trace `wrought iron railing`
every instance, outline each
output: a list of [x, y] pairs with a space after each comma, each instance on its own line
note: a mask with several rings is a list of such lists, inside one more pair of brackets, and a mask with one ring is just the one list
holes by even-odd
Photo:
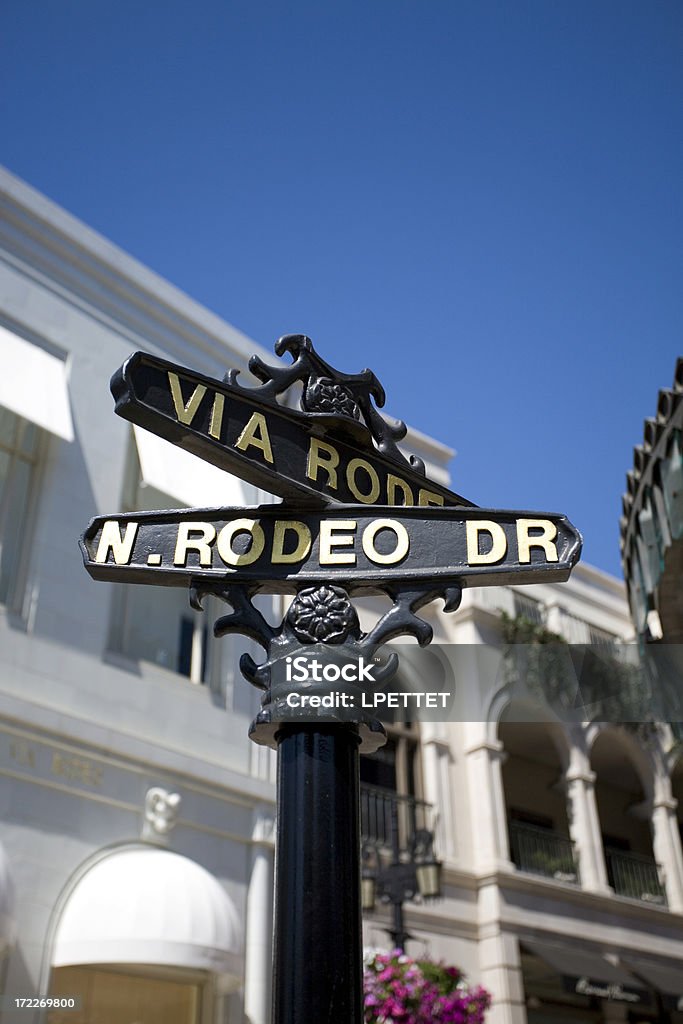
[[412, 796], [398, 794], [393, 791], [374, 786], [362, 785], [360, 789], [361, 819], [361, 834], [363, 843], [369, 843], [381, 849], [392, 849], [394, 829], [397, 833], [400, 850], [408, 850], [412, 839], [419, 830], [433, 829], [433, 817], [431, 805]]
[[662, 905], [666, 905], [666, 894], [660, 878], [657, 864], [652, 858], [638, 854], [605, 848], [605, 856], [609, 883], [617, 894], [644, 901]]
[[537, 625], [543, 625], [545, 622], [545, 610], [543, 604], [539, 601], [514, 591], [513, 597], [514, 603], [514, 613], [515, 617], [521, 617]]
[[577, 883], [579, 878], [572, 840], [552, 830], [511, 820], [509, 824], [509, 834], [512, 860], [519, 870], [566, 882]]

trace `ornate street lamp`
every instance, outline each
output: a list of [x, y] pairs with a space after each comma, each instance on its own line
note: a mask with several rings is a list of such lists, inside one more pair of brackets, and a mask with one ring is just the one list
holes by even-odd
[[407, 850], [401, 851], [399, 837], [397, 806], [392, 802], [392, 857], [390, 863], [383, 865], [379, 849], [375, 844], [365, 842], [362, 849], [362, 909], [371, 912], [377, 899], [393, 906], [393, 927], [385, 929], [391, 937], [394, 948], [404, 950], [407, 940], [413, 937], [405, 930], [403, 903], [419, 895], [424, 900], [436, 899], [441, 895], [440, 881], [441, 863], [436, 860], [433, 849], [434, 834], [426, 829], [418, 829], [409, 837]]
[[419, 893], [423, 900], [437, 899], [441, 894], [441, 862], [436, 860], [433, 849], [434, 834], [426, 829], [420, 829], [415, 834], [413, 845], [413, 856]]

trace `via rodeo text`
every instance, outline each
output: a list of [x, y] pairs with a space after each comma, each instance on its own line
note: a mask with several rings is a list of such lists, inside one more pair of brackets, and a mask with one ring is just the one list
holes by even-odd
[[202, 509], [133, 513], [92, 519], [80, 544], [86, 568], [95, 579], [182, 586], [204, 579], [249, 583], [256, 591], [261, 584], [270, 591], [293, 592], [310, 583], [335, 582], [355, 593], [370, 592], [381, 584], [446, 583], [485, 585], [566, 580], [581, 551], [581, 535], [564, 516], [548, 513], [498, 511], [475, 508], [332, 506], [319, 511], [291, 511], [284, 504], [235, 509]]

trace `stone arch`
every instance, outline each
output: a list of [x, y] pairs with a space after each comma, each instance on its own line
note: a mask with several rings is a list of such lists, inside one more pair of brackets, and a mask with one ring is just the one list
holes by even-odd
[[606, 724], [590, 730], [590, 765], [595, 777], [595, 796], [609, 884], [618, 895], [652, 901], [663, 901], [663, 889], [653, 850], [652, 818], [655, 781], [655, 765], [651, 754], [641, 746], [636, 737], [622, 727]]
[[631, 765], [636, 774], [642, 790], [644, 800], [651, 806], [654, 793], [655, 764], [651, 753], [638, 739], [635, 734], [623, 727], [612, 723], [591, 723], [586, 730], [586, 748], [592, 767], [597, 744], [603, 743], [608, 736], [614, 748], [621, 751], [626, 762]]
[[504, 752], [502, 776], [511, 858], [519, 870], [565, 881], [576, 882], [578, 877], [571, 838], [565, 777], [570, 761], [571, 745], [564, 724], [539, 711], [538, 705], [527, 701], [511, 700], [502, 708], [497, 725], [497, 735]]

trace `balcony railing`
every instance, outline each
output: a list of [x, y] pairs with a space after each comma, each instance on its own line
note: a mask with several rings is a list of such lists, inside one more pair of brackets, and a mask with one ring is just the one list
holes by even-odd
[[573, 844], [570, 839], [551, 830], [511, 820], [509, 824], [509, 834], [512, 860], [519, 870], [570, 883], [577, 883], [579, 876], [574, 854]]
[[361, 819], [361, 831], [362, 841], [387, 850], [391, 850], [395, 831], [398, 839], [398, 848], [403, 851], [409, 848], [411, 838], [420, 830], [428, 829], [433, 831], [432, 808], [430, 804], [407, 795], [400, 795], [390, 790], [363, 784], [360, 789]]
[[537, 600], [521, 594], [514, 592], [513, 596], [514, 604], [514, 613], [515, 617], [521, 617], [537, 625], [544, 625], [545, 621], [545, 609], [541, 602]]
[[609, 882], [616, 894], [656, 904], [666, 905], [665, 891], [660, 879], [656, 862], [651, 858], [633, 853], [606, 848], [605, 855]]

